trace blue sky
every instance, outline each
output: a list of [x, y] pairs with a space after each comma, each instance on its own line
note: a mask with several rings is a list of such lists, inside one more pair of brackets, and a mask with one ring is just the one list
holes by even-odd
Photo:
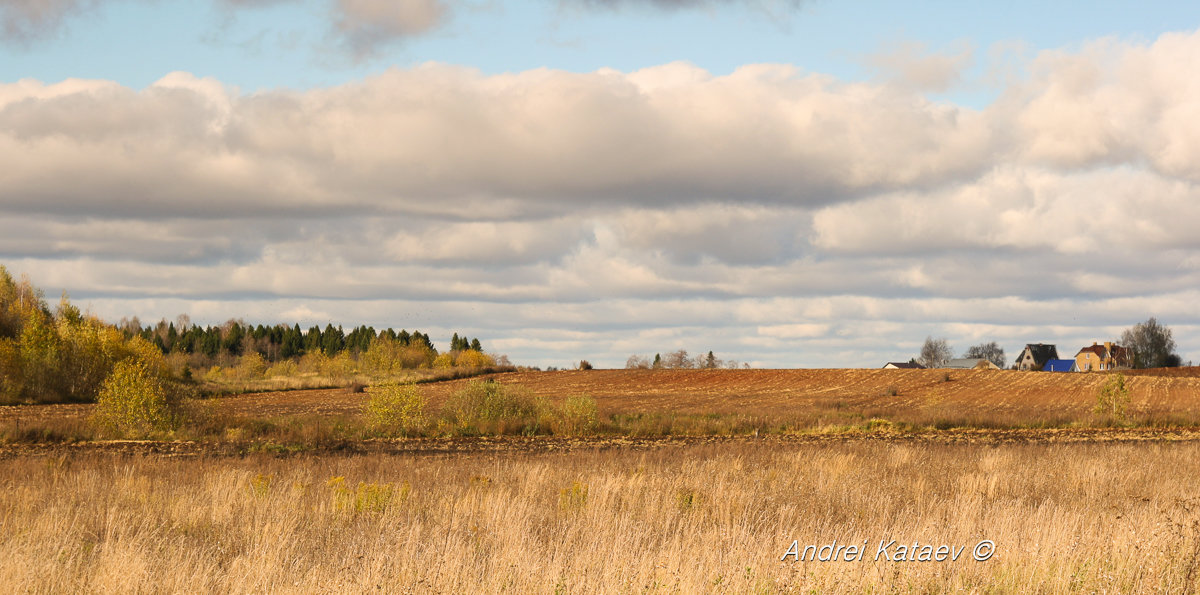
[[67, 78], [99, 78], [140, 89], [176, 69], [217, 78], [247, 92], [278, 87], [298, 89], [340, 84], [395, 66], [402, 68], [428, 61], [467, 65], [491, 74], [547, 67], [582, 73], [604, 68], [629, 71], [683, 59], [715, 74], [728, 73], [744, 63], [781, 62], [848, 80], [868, 80], [879, 75], [870, 58], [906, 44], [919, 44], [925, 52], [958, 52], [965, 48], [976, 54], [970, 78], [962, 85], [979, 94], [996, 89], [984, 79], [990, 52], [1031, 54], [1044, 49], [1070, 49], [1103, 36], [1150, 41], [1163, 32], [1191, 30], [1200, 24], [1200, 4], [1184, 2], [1146, 2], [1133, 9], [1127, 2], [1050, 3], [1030, 1], [1004, 3], [841, 1], [696, 2], [697, 8], [664, 7], [653, 2], [505, 2], [484, 0], [450, 5], [445, 20], [423, 35], [400, 36], [381, 44], [371, 56], [356, 58], [338, 54], [329, 33], [331, 6], [324, 1], [282, 2], [239, 8], [220, 2], [113, 0], [77, 14], [64, 14], [59, 26], [34, 40], [10, 42], [3, 49], [0, 77], [9, 81], [29, 77], [52, 82]]
[[1154, 315], [1175, 329], [1183, 359], [1200, 360], [1200, 245], [1193, 232], [1200, 224], [1200, 86], [1190, 65], [1200, 61], [1200, 6], [1193, 3], [900, 3], [767, 0], [566, 0], [538, 2], [411, 0], [0, 0], [0, 152], [9, 166], [0, 176], [0, 262], [56, 294], [63, 289], [101, 317], [173, 318], [184, 311], [203, 324], [229, 319], [420, 328], [444, 343], [451, 332], [464, 332], [520, 363], [564, 366], [584, 357], [602, 366], [621, 366], [629, 355], [688, 349], [764, 366], [873, 366], [914, 356], [926, 335], [948, 338], [957, 352], [996, 339], [1014, 356], [1025, 342], [1057, 342], [1070, 353]]

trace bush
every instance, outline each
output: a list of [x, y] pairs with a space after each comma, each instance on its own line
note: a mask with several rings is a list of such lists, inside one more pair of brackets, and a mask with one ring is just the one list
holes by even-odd
[[19, 349], [19, 345], [15, 341], [0, 337], [0, 404], [9, 404], [19, 402], [23, 386], [23, 379]]
[[176, 401], [160, 375], [153, 373], [147, 364], [136, 359], [130, 358], [116, 364], [111, 374], [105, 381], [98, 395], [95, 422], [104, 429], [126, 437], [137, 438], [178, 428], [183, 421]]
[[238, 364], [236, 370], [237, 377], [242, 380], [255, 380], [263, 378], [266, 374], [268, 368], [266, 360], [257, 351], [252, 351], [241, 356]]
[[491, 381], [475, 381], [450, 396], [445, 403], [444, 412], [462, 430], [483, 430], [485, 426], [490, 426], [498, 433], [518, 429], [523, 433], [536, 433], [539, 428], [538, 418], [540, 410], [544, 408], [533, 396], [531, 392], [523, 387], [509, 386]]
[[320, 373], [330, 379], [330, 381], [340, 384], [345, 384], [351, 379], [357, 370], [356, 363], [348, 351], [343, 351], [332, 357], [326, 358], [322, 363]]
[[581, 360], [578, 367], [579, 370], [590, 370], [594, 369], [592, 364], [586, 360]]
[[364, 407], [364, 416], [368, 426], [375, 431], [391, 434], [407, 435], [420, 432], [426, 426], [426, 400], [417, 387], [411, 383], [393, 383], [371, 387], [368, 400]]
[[296, 377], [299, 373], [299, 368], [297, 364], [294, 360], [287, 359], [278, 361], [267, 369], [265, 375], [268, 377]]
[[1097, 404], [1094, 409], [1094, 413], [1110, 415], [1116, 420], [1124, 421], [1126, 416], [1126, 409], [1130, 402], [1130, 396], [1125, 381], [1124, 374], [1118, 373], [1109, 375], [1109, 376], [1097, 395]]
[[469, 349], [459, 353], [456, 360], [456, 365], [461, 367], [478, 368], [487, 367], [496, 365], [495, 360], [490, 356], [477, 350]]
[[556, 429], [555, 434], [574, 435], [590, 434], [595, 431], [599, 423], [599, 416], [597, 403], [594, 398], [584, 395], [574, 395], [566, 398], [562, 405], [560, 416], [561, 423]]

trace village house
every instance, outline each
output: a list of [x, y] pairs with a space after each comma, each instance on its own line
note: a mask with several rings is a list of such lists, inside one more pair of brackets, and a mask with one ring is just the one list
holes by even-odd
[[1130, 367], [1129, 349], [1120, 346], [1106, 341], [1102, 345], [1094, 342], [1092, 346], [1081, 349], [1074, 358], [1079, 371], [1103, 371]]
[[881, 369], [925, 369], [924, 365], [914, 362], [889, 362]]
[[1053, 359], [1046, 362], [1041, 371], [1052, 372], [1078, 372], [1079, 370], [1074, 359]]
[[1016, 359], [1014, 363], [1014, 369], [1025, 371], [1041, 371], [1048, 361], [1059, 359], [1056, 346], [1052, 344], [1046, 344], [1038, 343], [1036, 344], [1028, 344], [1022, 352]]

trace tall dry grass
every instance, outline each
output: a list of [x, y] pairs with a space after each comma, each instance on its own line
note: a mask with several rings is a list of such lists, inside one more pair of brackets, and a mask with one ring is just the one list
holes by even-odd
[[[97, 455], [0, 461], [0, 585], [15, 592], [571, 592], [1046, 592], [1189, 592], [1198, 586], [1200, 507], [1192, 484], [1200, 469], [1200, 444], [963, 446], [859, 443], [824, 446], [737, 446], [595, 451], [555, 455], [466, 455], [458, 457], [321, 457], [222, 459], [112, 458]], [[957, 562], [780, 562], [791, 542], [822, 545], [837, 539], [840, 544], [887, 539], [968, 547]], [[997, 552], [987, 563], [969, 560], [969, 549], [981, 539], [995, 540]]]

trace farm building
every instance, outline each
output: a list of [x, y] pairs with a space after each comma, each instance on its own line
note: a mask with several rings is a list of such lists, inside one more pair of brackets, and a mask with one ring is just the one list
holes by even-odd
[[1091, 346], [1081, 349], [1074, 358], [1079, 371], [1102, 371], [1130, 367], [1130, 358], [1129, 349], [1122, 347], [1111, 342], [1104, 342], [1103, 345], [1095, 343]]
[[925, 369], [924, 365], [914, 362], [889, 362], [883, 366], [883, 369]]
[[958, 359], [951, 359], [942, 367], [954, 369], [998, 370], [1000, 368], [990, 361], [984, 358], [962, 358]]
[[1016, 359], [1014, 363], [1015, 369], [1023, 371], [1038, 371], [1042, 370], [1046, 363], [1051, 360], [1059, 359], [1056, 346], [1052, 344], [1046, 344], [1038, 343], [1036, 344], [1028, 344], [1022, 352]]
[[1046, 362], [1041, 370], [1051, 372], [1077, 372], [1078, 370], [1075, 360], [1071, 359], [1053, 359]]

